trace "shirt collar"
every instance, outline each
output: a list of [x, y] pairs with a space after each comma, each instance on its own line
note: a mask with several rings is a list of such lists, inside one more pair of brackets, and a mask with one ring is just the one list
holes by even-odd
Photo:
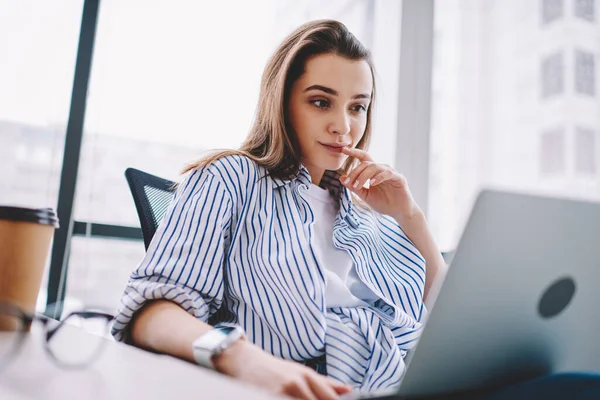
[[310, 174], [304, 165], [300, 163], [300, 168], [294, 177], [290, 179], [283, 179], [271, 177], [269, 178], [275, 183], [275, 188], [279, 188], [283, 186], [287, 185], [295, 181], [301, 181], [299, 182], [308, 185], [313, 183], [310, 177]]
[[[358, 226], [358, 221], [353, 210], [353, 203], [350, 190], [343, 186], [339, 179], [340, 175], [337, 171], [330, 170], [326, 170], [321, 181], [321, 186], [331, 192], [333, 196], [340, 199], [340, 217], [345, 220], [354, 227]], [[310, 174], [304, 165], [300, 163], [300, 168], [294, 177], [290, 179], [271, 178], [277, 189], [296, 181], [300, 184], [310, 185], [312, 182]]]

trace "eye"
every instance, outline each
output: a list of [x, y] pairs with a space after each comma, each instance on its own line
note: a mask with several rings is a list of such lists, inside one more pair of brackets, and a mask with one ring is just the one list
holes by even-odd
[[367, 109], [366, 106], [362, 105], [363, 104], [359, 104], [352, 107], [352, 111], [359, 113], [366, 112]]
[[330, 102], [328, 100], [320, 99], [318, 100], [312, 100], [311, 103], [314, 104], [317, 108], [324, 109], [329, 107], [330, 106]]

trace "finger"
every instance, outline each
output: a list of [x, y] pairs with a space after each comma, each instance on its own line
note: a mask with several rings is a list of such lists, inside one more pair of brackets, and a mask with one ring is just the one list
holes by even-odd
[[372, 157], [365, 151], [360, 149], [349, 147], [343, 147], [342, 149], [342, 153], [343, 153], [350, 156], [355, 158], [361, 161], [373, 161]]
[[328, 385], [338, 394], [343, 394], [351, 392], [353, 389], [352, 387], [346, 384], [337, 381], [329, 377], [324, 377]]
[[295, 380], [284, 386], [284, 394], [291, 396], [298, 399], [307, 400], [318, 400], [313, 393], [309, 385], [304, 378], [299, 378], [301, 379]]
[[342, 179], [342, 183], [347, 186], [352, 187], [353, 183], [355, 182], [357, 178], [368, 166], [374, 163], [367, 161], [359, 164], [357, 167], [350, 171], [350, 172], [347, 176], [339, 177]]
[[351, 386], [338, 382], [330, 378], [327, 378], [328, 382], [331, 386], [336, 392], [338, 394], [343, 394], [351, 392], [353, 390]]
[[385, 168], [384, 166], [377, 164], [371, 164], [360, 173], [352, 183], [352, 187], [355, 189], [364, 187], [365, 184], [368, 180], [384, 170]]
[[364, 187], [353, 188], [351, 185], [347, 185], [347, 187], [350, 191], [356, 195], [361, 199], [365, 202], [368, 195], [370, 189], [368, 189]]
[[338, 398], [338, 394], [336, 392], [329, 383], [327, 379], [325, 379], [321, 376], [315, 373], [310, 375], [307, 380], [309, 385], [313, 392], [319, 400], [334, 400]]
[[371, 178], [370, 179], [370, 186], [375, 186], [390, 179], [393, 175], [393, 171], [389, 170], [385, 170], [378, 173]]

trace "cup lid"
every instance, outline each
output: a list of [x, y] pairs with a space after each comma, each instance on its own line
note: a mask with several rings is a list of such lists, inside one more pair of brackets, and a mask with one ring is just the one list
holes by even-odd
[[51, 208], [36, 208], [38, 209], [10, 206], [0, 206], [0, 220], [7, 220], [38, 223], [41, 224], [50, 225], [56, 228], [59, 228], [59, 220], [55, 211]]

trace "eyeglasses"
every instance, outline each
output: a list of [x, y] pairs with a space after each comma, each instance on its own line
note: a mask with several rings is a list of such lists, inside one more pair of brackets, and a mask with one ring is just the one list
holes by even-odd
[[[44, 348], [49, 357], [61, 368], [79, 368], [87, 366], [98, 357], [107, 341], [105, 338], [108, 334], [110, 323], [114, 317], [108, 313], [95, 311], [77, 311], [69, 313], [60, 322], [42, 315], [26, 313], [18, 307], [9, 303], [0, 302], [0, 371], [4, 369], [18, 354], [30, 329], [42, 329], [44, 341]], [[90, 333], [85, 335], [76, 335], [76, 341], [71, 333], [75, 325]]]

